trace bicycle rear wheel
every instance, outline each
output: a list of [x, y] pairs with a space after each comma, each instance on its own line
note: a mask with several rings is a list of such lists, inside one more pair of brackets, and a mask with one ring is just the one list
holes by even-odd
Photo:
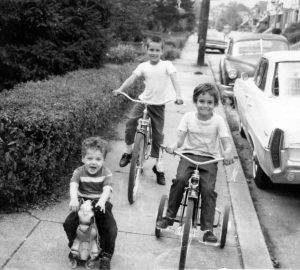
[[189, 242], [190, 231], [192, 223], [193, 213], [195, 201], [192, 199], [188, 199], [187, 207], [184, 225], [181, 245], [181, 249], [179, 265], [179, 270], [184, 270], [185, 266], [186, 258]]
[[230, 209], [229, 205], [226, 205], [224, 209], [223, 219], [221, 235], [220, 244], [220, 248], [224, 248], [226, 242], [226, 238], [227, 234], [228, 226], [229, 217]]
[[143, 161], [144, 157], [145, 135], [141, 133], [137, 133], [135, 139], [130, 168], [129, 174], [128, 191], [128, 199], [130, 204], [133, 204], [136, 199], [137, 192], [140, 178], [142, 171]]

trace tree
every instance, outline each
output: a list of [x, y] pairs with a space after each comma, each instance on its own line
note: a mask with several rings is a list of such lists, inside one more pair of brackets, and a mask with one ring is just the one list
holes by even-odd
[[240, 14], [241, 10], [242, 12], [249, 11], [249, 9], [248, 8], [241, 4], [237, 4], [236, 2], [231, 2], [226, 6], [222, 5], [221, 8], [222, 10], [220, 14], [217, 19], [216, 27], [220, 32], [223, 28], [223, 26], [227, 24], [230, 25], [232, 30], [237, 30], [239, 25], [243, 22], [242, 18]]

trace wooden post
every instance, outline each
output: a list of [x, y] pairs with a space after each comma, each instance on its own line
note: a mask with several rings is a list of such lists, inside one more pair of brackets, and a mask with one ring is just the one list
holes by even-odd
[[202, 0], [200, 9], [200, 13], [198, 31], [198, 41], [199, 45], [198, 54], [197, 64], [201, 66], [204, 66], [205, 64], [204, 57], [205, 59], [205, 47], [206, 39], [208, 24], [209, 13], [210, 5], [210, 0]]

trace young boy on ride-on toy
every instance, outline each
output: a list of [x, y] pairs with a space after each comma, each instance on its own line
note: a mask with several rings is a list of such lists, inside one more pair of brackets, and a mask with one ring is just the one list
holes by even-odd
[[[219, 102], [219, 94], [213, 85], [209, 83], [205, 83], [197, 86], [194, 90], [193, 97], [193, 101], [196, 108], [196, 111], [186, 113], [181, 120], [178, 129], [177, 141], [166, 148], [167, 153], [173, 153], [175, 149], [182, 147], [181, 152], [191, 159], [199, 162], [203, 162], [220, 156], [218, 144], [220, 138], [223, 148], [224, 164], [228, 165], [233, 163], [233, 156], [231, 152], [232, 149], [229, 134], [224, 119], [213, 111]], [[218, 241], [213, 232], [213, 226], [217, 194], [215, 191], [215, 187], [217, 172], [217, 163], [200, 166], [201, 180], [199, 184], [201, 195], [201, 215], [200, 220], [201, 226], [201, 230], [205, 232], [203, 236], [203, 241], [214, 243]], [[196, 166], [182, 158], [178, 165], [176, 178], [171, 185], [166, 216], [166, 217], [156, 223], [157, 227], [163, 229], [173, 225], [174, 219], [180, 206], [185, 188], [192, 173]]]
[[[80, 249], [80, 240], [84, 238], [84, 234], [88, 229], [90, 233], [90, 247], [89, 251], [91, 259], [96, 259], [100, 256], [100, 270], [110, 269], [110, 262], [114, 251], [117, 232], [117, 225], [112, 213], [112, 205], [109, 201], [110, 195], [112, 191], [112, 172], [105, 166], [104, 162], [107, 152], [107, 143], [99, 137], [91, 137], [84, 140], [82, 144], [82, 161], [84, 165], [75, 170], [71, 179], [70, 186], [70, 208], [72, 211], [65, 220], [63, 226], [68, 238], [71, 251], [69, 255], [70, 260], [79, 259]], [[91, 228], [86, 225], [91, 225], [91, 217], [95, 217], [96, 228]], [[100, 254], [99, 245], [95, 242], [99, 234], [100, 238], [100, 246], [102, 250]], [[79, 199], [80, 197], [84, 202], [81, 206]]]

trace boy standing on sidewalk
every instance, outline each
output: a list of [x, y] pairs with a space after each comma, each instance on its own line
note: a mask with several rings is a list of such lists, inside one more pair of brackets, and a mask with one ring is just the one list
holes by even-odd
[[[145, 88], [143, 92], [139, 97], [142, 100], [155, 103], [162, 103], [169, 99], [167, 90], [168, 88], [170, 78], [176, 93], [176, 104], [182, 104], [181, 93], [176, 76], [176, 69], [170, 61], [161, 60], [164, 44], [163, 40], [159, 37], [154, 36], [149, 38], [147, 44], [147, 55], [149, 56], [149, 60], [138, 65], [130, 77], [125, 80], [121, 87], [113, 91], [115, 95], [129, 87], [135, 82], [138, 77], [143, 77], [145, 82]], [[156, 158], [156, 165], [154, 165], [153, 170], [157, 177], [157, 183], [161, 185], [165, 185], [165, 179], [162, 161], [159, 156], [159, 149], [164, 137], [163, 132], [164, 123], [165, 105], [148, 105], [148, 112], [151, 119], [152, 125], [153, 142], [152, 143], [151, 157]], [[126, 124], [125, 135], [126, 150], [123, 154], [119, 163], [120, 167], [124, 167], [131, 161], [133, 144], [137, 126], [137, 120], [143, 116], [144, 104], [136, 104], [133, 108]]]

